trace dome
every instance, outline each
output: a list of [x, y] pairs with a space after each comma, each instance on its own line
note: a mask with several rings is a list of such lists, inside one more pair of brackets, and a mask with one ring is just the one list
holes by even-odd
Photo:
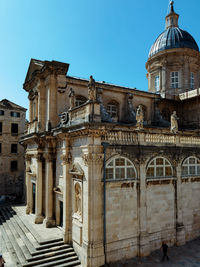
[[165, 18], [166, 22], [166, 27], [165, 31], [161, 34], [159, 36], [154, 43], [151, 48], [149, 53], [149, 57], [150, 57], [156, 54], [161, 51], [169, 49], [178, 48], [190, 48], [194, 50], [199, 51], [199, 47], [194, 39], [188, 32], [183, 30], [179, 28], [178, 23], [179, 16], [178, 14], [174, 12], [174, 1], [171, 1], [170, 4], [171, 5], [170, 12]]
[[150, 57], [161, 51], [169, 49], [178, 48], [189, 48], [199, 51], [199, 48], [196, 42], [192, 36], [186, 31], [183, 30], [178, 27], [169, 27], [171, 28], [167, 28], [156, 40], [152, 46], [149, 53], [149, 57]]

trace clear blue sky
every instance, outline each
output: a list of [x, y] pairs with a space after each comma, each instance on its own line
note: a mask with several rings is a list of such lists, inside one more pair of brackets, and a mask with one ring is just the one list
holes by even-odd
[[[30, 60], [32, 58], [44, 60], [55, 60], [70, 63], [68, 75], [87, 78], [92, 74], [97, 81], [103, 81], [124, 86], [133, 87], [143, 90], [147, 90], [147, 83], [145, 65], [150, 47], [158, 36], [164, 29], [169, 0], [73, 0], [0, 0], [0, 99], [6, 98], [22, 106], [28, 108], [27, 94], [22, 88]], [[180, 15], [179, 24], [180, 28], [188, 31], [200, 45], [200, 0], [175, 0], [175, 11]]]

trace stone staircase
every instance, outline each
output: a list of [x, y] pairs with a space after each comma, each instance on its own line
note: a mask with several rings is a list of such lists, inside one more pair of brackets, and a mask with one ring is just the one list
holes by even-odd
[[0, 252], [3, 256], [6, 262], [5, 267], [19, 267], [17, 266], [25, 267], [31, 266], [44, 267], [51, 266], [70, 267], [74, 266], [81, 267], [80, 262], [73, 248], [69, 245], [64, 243], [62, 238], [46, 239], [42, 241], [41, 237], [28, 220], [24, 216], [20, 216], [17, 211], [17, 208], [9, 206], [0, 206]]

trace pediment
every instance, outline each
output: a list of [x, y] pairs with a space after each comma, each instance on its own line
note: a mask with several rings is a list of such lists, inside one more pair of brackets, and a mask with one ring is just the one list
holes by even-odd
[[69, 173], [74, 175], [83, 177], [84, 176], [84, 172], [79, 163], [75, 163], [75, 165], [74, 163], [72, 167], [69, 172]]
[[44, 65], [44, 61], [33, 59], [31, 59], [29, 66], [28, 71], [26, 75], [25, 82], [23, 83], [29, 82], [27, 81], [31, 80], [32, 76], [33, 73], [39, 70], [41, 70]]

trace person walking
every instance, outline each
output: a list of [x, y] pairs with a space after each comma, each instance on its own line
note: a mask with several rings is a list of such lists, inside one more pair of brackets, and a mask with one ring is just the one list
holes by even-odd
[[4, 259], [2, 255], [0, 253], [0, 267], [4, 267], [5, 260]]
[[166, 260], [165, 259], [166, 257], [168, 261], [169, 259], [169, 258], [167, 254], [168, 246], [163, 240], [162, 244], [163, 254], [162, 261]]

